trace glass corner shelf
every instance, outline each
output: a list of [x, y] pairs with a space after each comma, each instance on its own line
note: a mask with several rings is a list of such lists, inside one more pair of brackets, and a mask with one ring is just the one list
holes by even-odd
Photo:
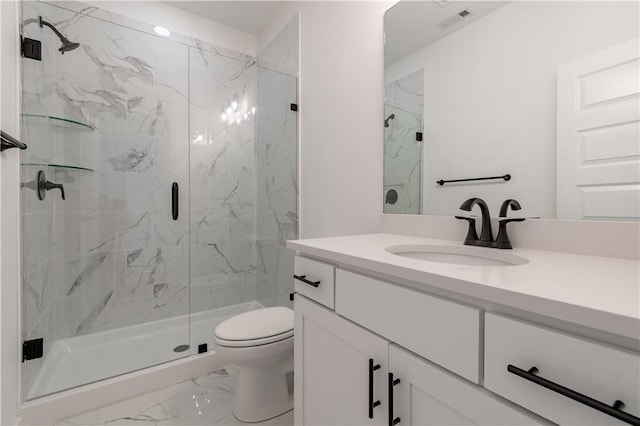
[[95, 129], [94, 127], [88, 124], [80, 122], [75, 120], [64, 118], [46, 115], [34, 114], [25, 114], [27, 113], [21, 115], [26, 118], [35, 119], [48, 120], [54, 125], [60, 127], [82, 129], [94, 131]]
[[48, 167], [60, 169], [72, 170], [85, 171], [94, 172], [94, 170], [92, 169], [78, 166], [66, 165], [47, 163], [22, 163], [22, 166], [44, 167]]

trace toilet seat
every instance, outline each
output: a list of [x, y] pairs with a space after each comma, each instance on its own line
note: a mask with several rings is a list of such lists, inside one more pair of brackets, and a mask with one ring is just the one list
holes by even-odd
[[265, 337], [267, 338], [248, 340], [229, 340], [221, 339], [214, 335], [214, 342], [220, 346], [233, 347], [248, 347], [259, 346], [277, 342], [289, 338], [293, 337], [293, 330], [289, 331], [280, 335]]
[[293, 329], [294, 324], [293, 311], [287, 308], [281, 307], [274, 307], [250, 311], [233, 317], [219, 324], [214, 331], [214, 339], [216, 343], [222, 346], [233, 347], [247, 347], [264, 345], [276, 342], [292, 337], [294, 333]]

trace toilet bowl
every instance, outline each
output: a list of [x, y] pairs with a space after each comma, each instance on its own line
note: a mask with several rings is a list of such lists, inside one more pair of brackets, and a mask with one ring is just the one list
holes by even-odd
[[283, 307], [274, 307], [255, 310], [235, 316], [219, 324], [214, 331], [214, 349], [216, 353], [239, 369], [239, 375], [233, 407], [233, 413], [238, 420], [245, 422], [259, 422], [275, 417], [293, 409], [293, 397], [287, 382], [287, 374], [293, 372], [293, 331], [294, 325], [293, 310]]

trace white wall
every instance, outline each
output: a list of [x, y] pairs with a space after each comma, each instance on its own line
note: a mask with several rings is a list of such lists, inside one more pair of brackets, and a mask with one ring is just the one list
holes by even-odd
[[229, 27], [177, 8], [171, 5], [158, 1], [89, 1], [85, 3], [134, 19], [150, 24], [162, 26], [186, 36], [195, 38], [256, 57], [257, 51], [257, 40], [255, 36]]
[[[559, 64], [638, 36], [638, 2], [524, 2], [511, 3], [484, 17], [388, 68], [385, 78], [393, 79], [425, 67], [424, 192], [425, 214], [454, 214], [465, 198], [478, 195], [488, 202], [494, 214], [504, 198], [516, 198], [522, 203], [524, 215], [555, 218], [556, 134], [556, 72]], [[499, 175], [510, 172], [514, 178], [509, 182], [440, 187], [435, 184], [436, 180]]]
[[[20, 307], [18, 303], [19, 285], [19, 254], [20, 250], [19, 229], [19, 150], [11, 149], [0, 154], [0, 340], [0, 425], [17, 425], [16, 412], [20, 392], [18, 370], [21, 345], [19, 331]], [[17, 8], [18, 2], [0, 1], [0, 125], [2, 130], [19, 139], [19, 107], [20, 88], [17, 83], [19, 74]]]
[[381, 213], [383, 113], [383, 14], [392, 2], [292, 2], [285, 4], [269, 27], [265, 29], [259, 38], [259, 46], [265, 46], [293, 15], [300, 9], [300, 126], [299, 174], [300, 178], [300, 238], [307, 238], [377, 232]]

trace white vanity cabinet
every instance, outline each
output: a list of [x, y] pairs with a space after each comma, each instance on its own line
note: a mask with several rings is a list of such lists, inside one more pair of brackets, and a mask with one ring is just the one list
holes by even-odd
[[329, 264], [300, 256], [295, 256], [294, 261], [294, 271], [295, 291], [308, 297], [332, 309], [334, 306], [334, 283], [335, 267]]
[[[295, 271], [322, 283], [315, 287], [298, 282], [295, 300], [295, 413], [297, 425], [401, 425], [480, 424], [640, 425], [640, 351], [637, 273], [639, 262], [532, 250], [519, 251], [530, 262], [525, 265], [501, 268], [437, 264], [388, 254], [388, 247], [435, 245], [439, 241], [388, 234], [374, 234], [288, 242], [288, 246], [317, 259], [298, 255]], [[380, 367], [372, 372], [371, 400], [369, 396], [369, 360]], [[371, 414], [369, 418], [370, 402], [377, 402]]]
[[432, 364], [402, 348], [392, 344], [389, 348], [389, 368], [394, 380], [399, 380], [398, 385], [390, 386], [389, 398], [393, 397], [393, 420], [399, 425], [524, 425], [542, 424], [532, 416], [501, 400], [491, 393], [460, 378]]
[[[331, 311], [297, 294], [295, 300], [295, 336], [294, 347], [295, 369], [295, 425], [386, 425], [386, 409], [388, 341], [340, 317]], [[369, 418], [369, 391], [370, 383], [372, 388], [372, 402], [381, 401], [380, 405], [373, 407], [372, 418]], [[374, 366], [380, 366], [369, 375], [369, 364], [371, 358]]]
[[611, 408], [618, 400], [623, 412], [637, 416], [640, 411], [640, 354], [545, 327], [488, 312], [485, 316], [485, 387], [550, 420], [559, 424], [600, 425], [623, 425], [627, 423], [588, 405], [578, 394], [588, 397], [595, 404], [601, 403]]
[[[432, 324], [450, 320], [449, 315], [461, 316], [461, 323], [447, 328], [453, 337], [434, 332], [438, 327], [417, 327], [406, 323], [404, 329], [379, 327], [375, 325], [375, 311], [358, 311], [353, 303], [351, 291], [337, 290], [343, 287], [361, 286], [368, 277], [343, 271], [337, 271], [335, 283], [336, 289], [335, 305], [366, 323], [359, 325], [299, 293], [295, 299], [295, 425], [424, 425], [467, 424], [504, 425], [540, 424], [536, 417], [473, 383], [393, 343], [394, 338], [418, 349], [441, 357], [441, 350], [433, 351], [429, 348], [467, 337], [472, 342], [471, 346], [453, 344], [457, 348], [473, 352], [462, 356], [451, 356], [451, 363], [443, 358], [441, 362], [457, 367], [470, 363], [471, 368], [462, 368], [462, 372], [473, 371], [472, 379], [477, 380], [479, 361], [479, 311], [474, 308], [457, 304], [376, 280], [368, 283], [372, 285], [387, 286], [398, 294], [387, 294], [385, 288], [379, 288], [367, 296], [367, 291], [363, 290], [359, 305], [374, 307], [385, 300], [390, 304], [416, 300], [422, 304], [423, 315], [419, 311], [405, 310], [406, 316], [418, 315], [414, 323], [418, 325], [425, 321]], [[421, 339], [434, 340], [425, 346], [417, 345], [418, 339], [406, 338], [422, 331]], [[450, 304], [451, 312], [442, 311], [442, 303]], [[379, 316], [382, 321], [391, 320], [381, 311]]]
[[482, 310], [476, 307], [465, 305], [363, 275], [337, 268], [335, 284], [335, 312], [437, 364], [475, 383], [479, 383], [481, 370], [480, 351]]

